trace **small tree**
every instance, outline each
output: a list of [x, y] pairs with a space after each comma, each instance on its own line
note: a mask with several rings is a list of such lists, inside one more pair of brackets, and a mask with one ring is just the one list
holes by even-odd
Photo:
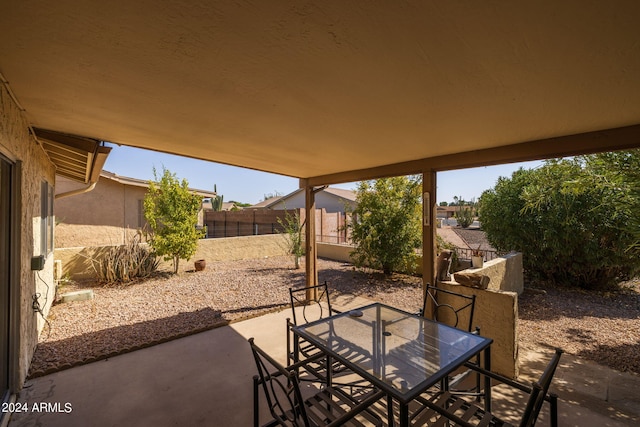
[[354, 220], [348, 225], [351, 229], [352, 240], [356, 246], [351, 256], [356, 266], [367, 266], [381, 269], [386, 274], [390, 274], [394, 271], [412, 271], [416, 255], [415, 251], [421, 244], [421, 178], [417, 176], [403, 176], [360, 182], [357, 191], [357, 207], [352, 211]]
[[472, 207], [466, 206], [463, 207], [461, 206], [459, 211], [456, 212], [455, 215], [457, 222], [462, 228], [467, 228], [473, 223], [474, 217], [473, 211]]
[[154, 167], [154, 181], [150, 182], [148, 191], [144, 200], [145, 217], [149, 224], [151, 230], [149, 242], [159, 256], [164, 256], [164, 260], [173, 260], [174, 274], [178, 272], [179, 260], [184, 259], [188, 260], [194, 255], [197, 248], [197, 241], [204, 234], [196, 228], [198, 213], [201, 208], [201, 198], [188, 190], [188, 180], [179, 181], [177, 177], [164, 167], [163, 174], [159, 181]]
[[303, 234], [304, 222], [300, 224], [300, 219], [299, 210], [294, 210], [292, 214], [286, 209], [284, 218], [278, 218], [277, 221], [283, 227], [283, 231], [287, 234], [287, 252], [294, 256], [294, 264], [296, 269], [300, 269], [300, 264], [299, 260], [304, 254], [304, 232]]

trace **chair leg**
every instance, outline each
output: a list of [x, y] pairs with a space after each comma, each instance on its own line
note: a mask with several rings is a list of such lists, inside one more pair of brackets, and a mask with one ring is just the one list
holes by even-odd
[[558, 427], [558, 395], [554, 393], [550, 393], [549, 395], [550, 401], [550, 423], [551, 427]]
[[253, 377], [253, 385], [254, 417], [254, 427], [259, 427], [259, 386], [258, 381], [259, 383], [259, 378], [256, 374]]

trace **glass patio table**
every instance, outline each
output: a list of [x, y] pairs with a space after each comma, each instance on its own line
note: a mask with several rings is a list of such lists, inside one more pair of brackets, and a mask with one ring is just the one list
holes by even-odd
[[[393, 426], [393, 400], [399, 404], [399, 421], [401, 427], [409, 426], [409, 402], [439, 382], [476, 355], [484, 350], [484, 368], [490, 370], [490, 347], [492, 339], [473, 334], [379, 303], [375, 303], [358, 309], [346, 312], [293, 328], [294, 333], [315, 345], [330, 357], [337, 360], [386, 393], [388, 397], [388, 423]], [[485, 382], [485, 406], [490, 410], [490, 387]]]

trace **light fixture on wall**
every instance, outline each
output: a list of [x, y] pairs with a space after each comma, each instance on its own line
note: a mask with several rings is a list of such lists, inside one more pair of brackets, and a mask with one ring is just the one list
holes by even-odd
[[422, 199], [423, 207], [423, 225], [426, 227], [430, 226], [431, 222], [431, 216], [430, 197], [430, 193], [428, 192], [424, 192], [423, 195], [423, 201]]

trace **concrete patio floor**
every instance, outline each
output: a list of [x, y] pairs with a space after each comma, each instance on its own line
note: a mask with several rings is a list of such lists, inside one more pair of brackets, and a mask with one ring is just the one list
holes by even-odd
[[[13, 413], [8, 423], [9, 427], [42, 426], [50, 427], [105, 426], [252, 426], [252, 378], [256, 369], [247, 340], [255, 336], [256, 343], [283, 362], [286, 354], [285, 319], [291, 315], [287, 309], [104, 360], [27, 381], [16, 402], [26, 404], [27, 412]], [[560, 395], [559, 412], [561, 426], [626, 426], [640, 424], [640, 377], [618, 373], [564, 354], [552, 387]], [[539, 352], [521, 352], [521, 380], [536, 377], [552, 355], [552, 349]], [[496, 388], [494, 394], [494, 412], [514, 417], [513, 403], [519, 399]], [[334, 302], [336, 308], [344, 309], [364, 305], [370, 302], [361, 298], [345, 298]], [[545, 405], [538, 425], [548, 425], [548, 411]], [[41, 403], [52, 403], [37, 411]]]

